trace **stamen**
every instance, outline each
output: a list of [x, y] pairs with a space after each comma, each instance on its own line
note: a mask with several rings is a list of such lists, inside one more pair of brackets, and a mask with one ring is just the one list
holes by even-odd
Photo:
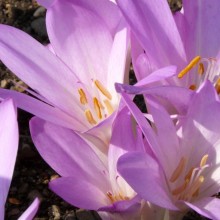
[[186, 189], [188, 182], [189, 181], [185, 181], [182, 185], [173, 190], [172, 191], [172, 195], [177, 195], [181, 193]]
[[81, 88], [77, 90], [79, 91], [78, 92], [80, 96], [80, 103], [84, 105], [88, 103], [86, 95], [83, 89]]
[[185, 166], [186, 160], [184, 157], [182, 157], [178, 165], [174, 171], [173, 172], [170, 179], [170, 182], [175, 182], [181, 174]]
[[93, 116], [90, 110], [88, 109], [86, 109], [85, 112], [86, 117], [89, 123], [92, 124], [97, 124], [97, 123], [93, 117]]
[[96, 86], [101, 92], [104, 96], [106, 96], [110, 101], [112, 98], [112, 96], [108, 90], [102, 85], [100, 81], [96, 80], [94, 81], [96, 82], [94, 82]]
[[203, 63], [199, 63], [198, 68], [198, 74], [202, 75], [204, 72], [205, 71]]
[[107, 192], [106, 194], [112, 203], [114, 203], [114, 199], [112, 193], [111, 192]]
[[196, 56], [182, 71], [178, 74], [178, 78], [181, 78], [186, 74], [200, 61], [201, 57], [200, 56]]
[[110, 102], [106, 99], [105, 98], [104, 103], [107, 109], [109, 115], [111, 115], [114, 111], [114, 110]]
[[203, 183], [205, 178], [203, 177], [205, 176], [200, 176], [193, 184], [191, 187], [189, 192], [188, 195], [189, 196], [191, 197], [192, 195], [196, 194], [196, 193], [199, 189], [200, 188], [202, 183]]
[[220, 94], [220, 78], [219, 78], [216, 83], [215, 86], [215, 88], [218, 94]]
[[97, 116], [99, 119], [102, 119], [101, 107], [100, 107], [98, 99], [95, 97], [94, 99], [93, 97], [94, 106]]
[[194, 167], [192, 167], [189, 171], [185, 177], [185, 180], [190, 180], [191, 177], [194, 169], [196, 168]]
[[196, 90], [196, 86], [197, 85], [193, 84], [189, 86], [189, 89], [194, 90]]
[[208, 158], [208, 154], [207, 154], [203, 156], [200, 163], [200, 167], [201, 167], [205, 166]]

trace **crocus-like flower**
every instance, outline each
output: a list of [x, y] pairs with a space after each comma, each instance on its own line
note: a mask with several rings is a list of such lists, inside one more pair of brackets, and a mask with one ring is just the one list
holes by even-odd
[[171, 13], [169, 6], [166, 0], [155, 0], [157, 1], [143, 0], [138, 1], [132, 0], [117, 0], [118, 5], [130, 26], [133, 33], [132, 38], [132, 52], [133, 64], [137, 78], [140, 80], [154, 70], [169, 65], [176, 65], [180, 74], [172, 80], [169, 80], [165, 83], [183, 86], [192, 89], [197, 89], [204, 80], [208, 79], [216, 86], [216, 90], [220, 92], [220, 78], [219, 58], [220, 46], [219, 42], [220, 34], [220, 26], [216, 23], [220, 18], [219, 7], [220, 9], [220, 1], [216, 0], [192, 0], [194, 1], [183, 0], [183, 8], [181, 12]]
[[215, 89], [210, 81], [206, 81], [199, 90], [195, 92], [189, 104], [186, 115], [176, 119], [178, 122], [174, 124], [170, 116], [161, 105], [158, 105], [157, 100], [150, 96], [148, 101], [150, 110], [153, 117], [152, 128], [141, 113], [131, 101], [127, 94], [122, 94], [124, 100], [132, 112], [138, 123], [150, 147], [152, 154], [128, 153], [123, 156], [119, 159], [118, 166], [119, 172], [132, 187], [142, 198], [155, 204], [170, 210], [170, 219], [181, 219], [182, 215], [190, 208], [207, 217], [213, 219], [220, 219], [220, 215], [218, 211], [220, 207], [220, 200], [211, 196], [220, 191], [220, 162], [219, 158], [220, 144], [220, 131], [219, 127], [220, 113], [220, 102]]
[[[110, 219], [114, 220], [121, 219], [139, 219], [142, 214], [142, 204], [141, 200], [131, 188], [117, 172], [116, 165], [118, 158], [125, 153], [131, 151], [143, 151], [144, 147], [142, 133], [138, 130], [135, 138], [132, 126], [131, 116], [126, 107], [119, 112], [113, 125], [113, 132], [109, 147], [108, 160], [106, 164], [97, 156], [89, 145], [79, 136], [71, 130], [56, 126], [53, 124], [42, 120], [36, 117], [31, 120], [30, 126], [33, 140], [39, 152], [48, 164], [62, 176], [50, 183], [50, 188], [65, 200], [75, 206], [86, 209], [97, 210], [103, 219]], [[58, 132], [60, 135], [56, 135]]]
[[[11, 99], [5, 100], [0, 103], [0, 119], [1, 123], [0, 130], [0, 144], [1, 142], [0, 151], [0, 207], [0, 219], [4, 219], [4, 213], [5, 205], [13, 173], [17, 154], [18, 144], [18, 134], [17, 115], [16, 110]], [[33, 203], [23, 214], [19, 219], [22, 220], [32, 220], [37, 211], [39, 204], [39, 200], [35, 199]]]
[[[43, 46], [26, 34], [14, 28], [3, 25], [0, 26], [0, 58], [6, 65], [10, 69], [35, 91], [29, 91], [40, 100], [10, 91], [0, 90], [0, 96], [4, 98], [10, 95], [16, 100], [19, 107], [32, 113], [43, 119], [65, 127], [70, 128], [80, 133], [84, 137], [95, 142], [96, 146], [103, 145], [103, 141], [107, 146], [111, 135], [111, 125], [115, 115], [114, 113], [119, 104], [119, 97], [115, 90], [114, 85], [115, 82], [123, 82], [126, 71], [126, 64], [129, 44], [128, 31], [119, 10], [115, 4], [108, 0], [98, 0], [94, 1], [90, 0], [76, 1], [59, 0], [55, 1], [45, 1], [45, 5], [48, 6], [46, 21], [50, 42], [49, 48]], [[156, 74], [154, 81], [168, 77], [176, 73], [173, 68], [172, 71], [164, 72], [160, 77]], [[152, 81], [153, 77], [153, 73], [148, 81]]]
[[14, 73], [35, 91], [28, 91], [42, 101], [40, 101], [8, 91], [1, 90], [0, 97], [12, 96], [16, 101], [18, 106], [46, 120], [82, 133], [88, 132], [91, 138], [94, 136], [99, 138], [105, 143], [109, 143], [111, 125], [114, 115], [114, 111], [118, 108], [119, 98], [114, 88], [114, 82], [123, 82], [126, 69], [126, 65], [129, 43], [127, 35], [127, 29], [116, 5], [108, 0], [100, 1], [76, 1], [58, 0], [51, 3], [47, 11], [46, 23], [50, 42], [49, 48], [42, 45], [32, 38], [23, 32], [14, 28], [4, 25], [0, 25], [0, 58]]

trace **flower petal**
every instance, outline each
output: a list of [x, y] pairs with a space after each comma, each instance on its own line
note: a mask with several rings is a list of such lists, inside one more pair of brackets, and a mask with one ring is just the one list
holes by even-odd
[[4, 216], [4, 204], [5, 204], [9, 189], [14, 169], [17, 154], [18, 144], [18, 133], [17, 116], [16, 109], [11, 99], [10, 99], [2, 102], [1, 101], [0, 108], [0, 119], [1, 123], [0, 130], [0, 156], [1, 154], [0, 163], [0, 187], [1, 199], [0, 203], [2, 207], [1, 208], [0, 213], [1, 217]]
[[98, 157], [87, 143], [78, 135], [74, 131], [58, 126], [35, 117], [31, 120], [30, 125], [30, 129], [33, 141], [39, 152], [47, 163], [62, 176], [69, 176], [76, 175], [80, 179], [84, 179], [92, 182], [96, 179], [101, 179], [105, 181], [106, 167]]
[[77, 75], [82, 82], [91, 86], [92, 81], [98, 79], [106, 86], [106, 74], [108, 70], [108, 62], [112, 44], [112, 37], [110, 32], [103, 21], [93, 12], [85, 8], [84, 5], [77, 5], [70, 1], [62, 1], [58, 0], [54, 5], [47, 10], [47, 27], [48, 33], [52, 46], [57, 54]]
[[[84, 114], [77, 114], [81, 109], [77, 88], [78, 80], [74, 74], [70, 71], [68, 67], [64, 65], [62, 61], [42, 45], [22, 31], [5, 25], [0, 25], [0, 58], [6, 66], [28, 85], [55, 106], [70, 114], [77, 121], [84, 121], [79, 119], [84, 118]], [[31, 57], [28, 52], [31, 48]], [[79, 102], [79, 105], [75, 104]]]
[[189, 59], [191, 59], [198, 55], [208, 58], [211, 57], [216, 57], [220, 49], [219, 41], [220, 35], [220, 30], [218, 25], [216, 25], [216, 21], [220, 20], [219, 7], [220, 9], [220, 3], [218, 0], [204, 1], [197, 0], [191, 1], [184, 0], [183, 3], [184, 11], [184, 15], [187, 25], [185, 26], [186, 30], [186, 48]]
[[18, 220], [32, 220], [36, 214], [38, 210], [40, 204], [40, 200], [37, 198], [36, 198], [24, 213], [20, 216]]
[[204, 198], [192, 203], [186, 202], [184, 203], [188, 206], [200, 214], [208, 218], [215, 220], [220, 220], [220, 216], [219, 212], [220, 206], [220, 200], [217, 198], [209, 197], [205, 197], [207, 198]]
[[[139, 40], [145, 51], [149, 57], [149, 59], [157, 62], [158, 66], [162, 67], [170, 64], [177, 63], [181, 63], [186, 60], [186, 57], [182, 41], [177, 28], [171, 12], [169, 7], [167, 1], [163, 0], [150, 1], [144, 0], [134, 1], [136, 0], [117, 0], [118, 5], [132, 29], [134, 33]], [[169, 56], [166, 55], [169, 50]]]
[[86, 129], [86, 128], [83, 124], [76, 121], [70, 116], [58, 108], [54, 107], [36, 99], [22, 93], [17, 92], [12, 90], [2, 89], [0, 87], [0, 97], [5, 99], [8, 98], [13, 98], [13, 99], [16, 104], [16, 106], [26, 111], [43, 119], [61, 126], [74, 129], [75, 130], [76, 128], [80, 130]]
[[[71, 204], [77, 207], [87, 209], [94, 210], [98, 210], [99, 208], [108, 204], [110, 204], [110, 201], [105, 193], [95, 184], [93, 184], [80, 178], [76, 175], [75, 177], [65, 177], [59, 178], [50, 182], [49, 186], [52, 191], [53, 191], [66, 201]], [[97, 178], [97, 181], [102, 181], [102, 179]], [[106, 194], [108, 189], [106, 186]]]
[[168, 188], [166, 186], [166, 182], [163, 174], [158, 164], [153, 158], [146, 154], [140, 153], [128, 153], [119, 158], [118, 164], [118, 171], [138, 194], [145, 200], [162, 207], [173, 210], [178, 210], [178, 208], [173, 204], [168, 192]]

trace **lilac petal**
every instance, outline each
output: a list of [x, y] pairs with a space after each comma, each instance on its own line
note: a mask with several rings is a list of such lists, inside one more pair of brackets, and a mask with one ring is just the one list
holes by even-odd
[[208, 58], [216, 56], [220, 48], [219, 42], [220, 34], [220, 30], [217, 24], [216, 26], [216, 21], [220, 20], [219, 7], [220, 9], [220, 3], [218, 0], [204, 1], [197, 0], [191, 1], [184, 0], [183, 2], [184, 12], [184, 16], [188, 25], [186, 27], [186, 35], [187, 33], [186, 42], [186, 46], [187, 54], [189, 54], [189, 60], [198, 55]]
[[108, 73], [108, 81], [107, 79], [108, 84], [107, 87], [109, 91], [113, 94], [115, 93], [115, 89], [114, 84], [116, 82], [122, 83], [124, 80], [128, 81], [128, 79], [130, 64], [129, 49], [130, 45], [129, 32], [124, 23], [122, 21], [114, 38], [114, 39], [113, 43], [109, 60]]
[[48, 9], [53, 3], [54, 2], [56, 1], [54, 0], [37, 0], [38, 3]]
[[[159, 149], [155, 149], [156, 152], [157, 150], [157, 157], [163, 167], [165, 172], [169, 179], [169, 177], [173, 174], [170, 172], [173, 172], [173, 167], [177, 166], [181, 158], [182, 154], [181, 149], [179, 145], [179, 140], [176, 133], [176, 129], [173, 122], [168, 113], [161, 105], [157, 103], [153, 97], [149, 97], [147, 100], [149, 108], [148, 109], [151, 114], [152, 114], [156, 128], [158, 144]], [[169, 146], [169, 150], [167, 150], [168, 145]]]
[[[158, 70], [155, 71], [146, 77], [139, 81], [137, 83], [135, 86], [142, 86], [159, 81], [161, 81], [168, 78], [173, 76], [176, 75], [176, 66], [167, 66], [169, 67], [162, 68]], [[144, 71], [145, 70], [140, 70], [140, 72]], [[144, 69], [146, 66], [147, 65], [144, 65]]]
[[[65, 177], [59, 178], [50, 182], [49, 186], [52, 191], [53, 191], [62, 198], [69, 203], [77, 207], [92, 210], [97, 210], [101, 207], [110, 204], [110, 200], [108, 198], [106, 194], [108, 192], [108, 188], [106, 186], [106, 190], [105, 192], [100, 189], [96, 184], [92, 184], [89, 182], [82, 179], [76, 175], [75, 177]], [[97, 182], [103, 181], [102, 180], [102, 179], [97, 178]]]
[[[105, 23], [112, 35], [113, 36], [115, 35], [116, 31], [117, 28], [122, 18], [122, 16], [119, 9], [118, 8], [115, 3], [113, 3], [108, 0], [79, 0], [81, 1], [75, 0], [70, 1], [75, 5], [77, 5], [91, 11], [101, 18], [102, 21], [105, 22]], [[63, 2], [65, 1], [61, 0], [59, 1]]]
[[86, 127], [81, 123], [77, 123], [74, 119], [64, 112], [57, 108], [49, 105], [43, 102], [24, 94], [11, 90], [4, 89], [0, 89], [0, 97], [5, 99], [11, 97], [14, 101], [18, 107], [39, 117], [43, 119], [61, 126], [74, 129], [75, 130], [76, 128], [80, 130], [86, 129]]
[[220, 200], [217, 198], [209, 197], [205, 197], [207, 198], [204, 198], [192, 203], [186, 202], [184, 202], [185, 204], [200, 214], [208, 218], [215, 220], [220, 220], [220, 216], [219, 212], [220, 206]]
[[108, 70], [108, 62], [112, 44], [112, 37], [110, 32], [103, 21], [97, 15], [83, 7], [83, 4], [79, 6], [74, 4], [70, 1], [57, 1], [47, 12], [47, 28], [49, 37], [52, 45], [56, 53], [77, 75], [82, 82], [91, 86], [92, 80], [98, 79], [106, 86], [106, 74]]
[[119, 212], [123, 214], [124, 213], [130, 213], [131, 216], [132, 212], [137, 213], [139, 210], [140, 212], [141, 204], [141, 198], [137, 195], [132, 199], [128, 200], [124, 200], [116, 202], [111, 205], [99, 208], [98, 212], [99, 211], [104, 211], [115, 212]]
[[61, 127], [40, 119], [34, 116], [30, 123], [30, 129], [32, 138], [35, 145], [41, 155], [48, 164], [62, 176], [70, 176], [75, 175], [79, 179], [83, 179], [92, 182], [96, 181], [96, 179], [102, 179], [103, 182], [106, 181], [106, 168], [91, 148], [81, 137], [71, 130]]
[[[79, 100], [77, 89], [78, 79], [74, 75], [69, 69], [68, 67], [64, 65], [62, 61], [58, 58], [46, 48], [35, 40], [29, 36], [25, 33], [17, 29], [4, 25], [0, 25], [0, 58], [6, 66], [28, 85], [55, 106], [61, 109], [71, 115], [77, 122], [82, 116], [84, 119], [84, 115], [76, 114], [81, 110], [81, 106]], [[31, 50], [31, 56], [27, 51]], [[80, 105], [76, 105], [77, 102]], [[75, 110], [73, 113], [73, 109]]]
[[40, 204], [40, 200], [37, 198], [36, 198], [24, 213], [20, 216], [18, 220], [32, 220], [36, 214], [38, 210]]
[[145, 200], [162, 207], [173, 210], [178, 210], [178, 208], [173, 204], [166, 186], [166, 182], [163, 174], [158, 164], [153, 158], [146, 154], [140, 153], [128, 153], [119, 158], [118, 163], [118, 171], [138, 194]]
[[[137, 38], [140, 42], [150, 59], [157, 61], [158, 66], [165, 66], [170, 63], [178, 63], [182, 62], [186, 60], [185, 53], [182, 41], [177, 28], [171, 12], [169, 7], [167, 1], [163, 0], [150, 1], [144, 0], [134, 1], [136, 0], [117, 0], [118, 5], [131, 27]], [[169, 52], [169, 56], [167, 58], [167, 52]]]
[[130, 192], [131, 191], [130, 187], [118, 174], [116, 165], [119, 157], [127, 152], [136, 150], [135, 139], [133, 130], [132, 126], [131, 115], [126, 107], [120, 111], [115, 119], [112, 129], [112, 137], [110, 141], [109, 149], [108, 154], [109, 176], [112, 185], [112, 189], [117, 191], [119, 187], [119, 185], [122, 191], [121, 193], [125, 192], [124, 194], [128, 194], [126, 192]]
[[[161, 98], [165, 99], [168, 102], [175, 106], [175, 107], [180, 114], [186, 114], [186, 112], [188, 108], [189, 101], [190, 101], [194, 93], [194, 92], [188, 89], [182, 87], [174, 86], [164, 86], [149, 88], [135, 86], [125, 85], [117, 83], [115, 84], [116, 90], [116, 91], [120, 93], [124, 92], [130, 94], [139, 94], [152, 95]], [[180, 97], [182, 98], [180, 100], [179, 96]]]
[[135, 119], [141, 130], [145, 136], [147, 142], [154, 153], [156, 154], [155, 149], [159, 148], [157, 138], [150, 125], [147, 121], [142, 113], [137, 107], [131, 100], [126, 93], [121, 93], [121, 95], [124, 101]]
[[[0, 144], [1, 142], [0, 151], [0, 156], [1, 154], [0, 163], [0, 185], [1, 201], [1, 205], [3, 209], [8, 193], [11, 182], [12, 177], [17, 154], [18, 144], [18, 133], [17, 116], [16, 109], [11, 99], [7, 99], [9, 100], [2, 101], [0, 105], [0, 119], [1, 123], [0, 130]], [[0, 216], [4, 215], [4, 209], [0, 211]]]

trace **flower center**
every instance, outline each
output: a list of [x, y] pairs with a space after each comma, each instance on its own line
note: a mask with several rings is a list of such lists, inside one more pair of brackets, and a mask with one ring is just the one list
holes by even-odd
[[211, 81], [215, 87], [216, 90], [219, 95], [220, 93], [220, 68], [216, 59], [214, 58], [202, 58], [199, 56], [197, 56], [178, 74], [178, 78], [180, 79], [182, 78], [193, 69], [197, 67], [197, 73], [195, 77], [194, 76], [194, 80], [189, 83], [189, 89], [194, 90], [196, 90], [200, 85], [203, 81], [207, 79]]
[[115, 195], [110, 192], [107, 192], [106, 194], [109, 199], [111, 202], [112, 203], [119, 201], [128, 200], [129, 200], [129, 197], [125, 196], [124, 197], [121, 193], [115, 194]]
[[95, 125], [103, 119], [106, 118], [112, 114], [114, 110], [112, 103], [111, 104], [112, 96], [110, 92], [109, 92], [99, 80], [95, 80], [94, 83], [95, 92], [96, 96], [91, 96], [93, 97], [92, 98], [88, 98], [92, 95], [86, 94], [82, 87], [78, 89], [79, 96], [79, 100], [82, 105], [85, 106], [84, 111], [85, 116], [87, 120], [91, 125]]
[[172, 174], [169, 180], [170, 184], [170, 187], [172, 195], [178, 200], [182, 200], [189, 201], [198, 196], [200, 188], [205, 179], [203, 175], [201, 175], [205, 168], [206, 168], [210, 165], [207, 165], [208, 155], [209, 154], [207, 154], [202, 157], [199, 166], [195, 167], [191, 167], [187, 172], [184, 171], [186, 167], [186, 162], [188, 161], [183, 156], [175, 169]]

